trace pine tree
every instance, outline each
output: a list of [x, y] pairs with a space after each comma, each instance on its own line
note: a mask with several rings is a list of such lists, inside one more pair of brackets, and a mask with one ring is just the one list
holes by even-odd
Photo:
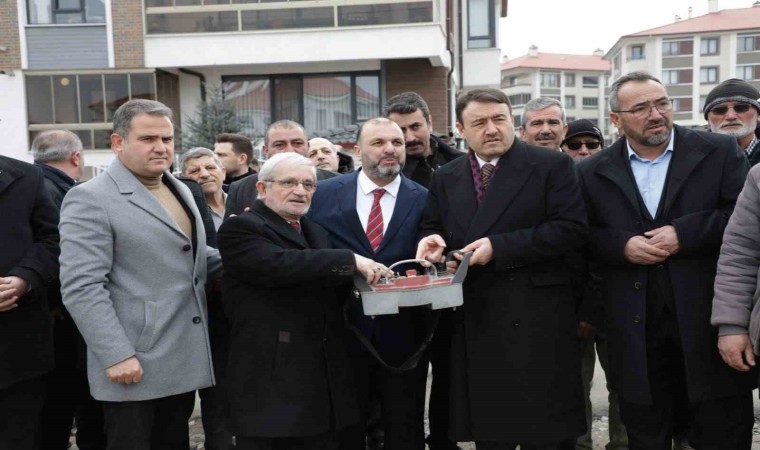
[[239, 133], [241, 129], [241, 124], [234, 109], [224, 100], [224, 90], [222, 85], [206, 85], [206, 101], [200, 103], [196, 109], [194, 116], [185, 121], [182, 146], [185, 150], [195, 147], [202, 147], [213, 149], [216, 135], [220, 133]]

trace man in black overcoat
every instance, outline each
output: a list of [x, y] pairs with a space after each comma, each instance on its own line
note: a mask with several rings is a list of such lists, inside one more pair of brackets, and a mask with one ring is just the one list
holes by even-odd
[[626, 134], [613, 145], [578, 164], [579, 175], [588, 213], [591, 254], [601, 271], [608, 335], [611, 385], [619, 394], [621, 415], [626, 426], [631, 450], [669, 448], [681, 414], [690, 416], [689, 440], [695, 448], [724, 449], [750, 449], [753, 420], [751, 390], [756, 383], [755, 374], [738, 372], [723, 363], [717, 348], [717, 330], [710, 325], [714, 278], [723, 232], [745, 180], [749, 165], [732, 137], [673, 126], [674, 106], [661, 82], [646, 72], [632, 72], [614, 81], [610, 95], [611, 121]]
[[455, 310], [451, 362], [450, 438], [455, 441], [475, 441], [479, 450], [526, 449], [573, 449], [573, 441], [586, 430], [580, 372], [580, 343], [576, 335], [577, 320], [571, 282], [565, 256], [583, 245], [587, 232], [584, 207], [572, 159], [558, 151], [528, 145], [514, 137], [511, 109], [506, 95], [495, 89], [474, 89], [456, 100], [457, 126], [469, 143], [469, 154], [445, 165], [434, 173], [421, 227], [424, 238], [419, 243], [417, 257], [439, 261], [444, 250], [473, 251], [470, 270], [464, 285], [464, 306]]

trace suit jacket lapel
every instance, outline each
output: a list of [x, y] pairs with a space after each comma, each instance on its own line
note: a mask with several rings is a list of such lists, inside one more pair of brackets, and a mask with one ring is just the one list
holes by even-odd
[[391, 241], [401, 228], [412, 209], [414, 196], [414, 192], [418, 189], [415, 184], [403, 176], [401, 176], [401, 183], [398, 191], [393, 213], [385, 232], [377, 253], [380, 253]]
[[528, 180], [535, 165], [530, 156], [529, 150], [523, 142], [516, 139], [514, 144], [504, 156], [490, 182], [488, 190], [471, 223], [466, 233], [465, 242], [469, 243], [485, 235], [490, 228], [508, 208]]
[[690, 174], [708, 154], [712, 150], [712, 146], [706, 146], [698, 139], [696, 135], [687, 129], [682, 128], [678, 126], [674, 126], [675, 138], [673, 154], [670, 161], [669, 174], [666, 181], [665, 200], [662, 214], [666, 214], [672, 205]]
[[641, 212], [640, 206], [637, 194], [637, 187], [631, 177], [629, 171], [629, 164], [627, 151], [627, 147], [625, 139], [620, 139], [607, 150], [608, 156], [606, 160], [600, 162], [596, 169], [597, 173], [613, 182], [621, 191], [635, 210]]
[[[129, 202], [144, 210], [168, 226], [176, 232], [183, 236], [186, 236], [171, 217], [168, 212], [160, 203], [121, 162], [117, 157], [109, 167], [107, 173], [115, 182], [121, 194], [129, 195]], [[189, 203], [183, 196], [183, 198], [189, 206], [194, 203], [191, 197]], [[171, 176], [168, 172], [163, 176]]]
[[[449, 179], [445, 181], [444, 188], [446, 191], [447, 197], [451, 198], [450, 207], [455, 209], [455, 214], [452, 214], [454, 221], [454, 229], [450, 232], [461, 239], [465, 233], [471, 226], [474, 218], [478, 210], [478, 206], [476, 202], [476, 194], [469, 161], [468, 157], [462, 157], [451, 164], [459, 164], [457, 170], [452, 172]], [[466, 242], [463, 245], [470, 243]]]
[[266, 206], [262, 200], [258, 199], [254, 201], [250, 211], [262, 217], [265, 221], [268, 227], [271, 229], [283, 239], [288, 241], [301, 248], [309, 248], [303, 234], [295, 230], [288, 222]]
[[356, 211], [356, 200], [358, 185], [358, 171], [353, 174], [347, 176], [341, 177], [342, 184], [338, 189], [336, 202], [337, 200], [340, 210], [340, 214], [345, 224], [365, 251], [365, 255], [374, 253], [368, 240], [364, 229]]
[[24, 173], [16, 170], [12, 167], [5, 165], [3, 161], [0, 158], [0, 193], [4, 190], [14, 182], [18, 178], [23, 177]]

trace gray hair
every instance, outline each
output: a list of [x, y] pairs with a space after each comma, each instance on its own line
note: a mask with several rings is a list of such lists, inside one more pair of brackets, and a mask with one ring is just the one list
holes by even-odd
[[130, 129], [133, 118], [140, 114], [146, 114], [167, 117], [171, 122], [173, 115], [171, 109], [162, 103], [155, 100], [135, 99], [127, 102], [120, 106], [115, 112], [113, 120], [114, 133], [124, 138], [126, 138]]
[[278, 153], [267, 159], [262, 166], [258, 176], [258, 181], [267, 182], [271, 182], [274, 178], [280, 165], [295, 166], [295, 167], [306, 166], [310, 166], [315, 183], [316, 181], [316, 169], [311, 160], [299, 154], [291, 152], [287, 152], [285, 153]]
[[34, 139], [31, 146], [34, 162], [41, 163], [59, 162], [67, 159], [73, 154], [77, 152], [81, 152], [83, 148], [82, 143], [78, 136], [73, 132], [66, 130], [50, 130], [39, 133]]
[[420, 95], [414, 92], [405, 92], [389, 98], [383, 108], [382, 115], [387, 118], [391, 113], [402, 114], [412, 114], [418, 110], [422, 112], [424, 118], [428, 123], [430, 120], [430, 113], [428, 105]]
[[215, 153], [211, 150], [207, 148], [201, 147], [196, 147], [189, 150], [182, 155], [180, 160], [180, 164], [182, 173], [185, 173], [186, 169], [185, 165], [188, 161], [205, 157], [211, 157], [216, 165], [220, 170], [223, 166], [221, 161]]
[[640, 82], [653, 81], [662, 85], [661, 81], [659, 79], [645, 71], [635, 71], [624, 75], [615, 80], [610, 87], [609, 96], [609, 106], [611, 112], [616, 112], [620, 110], [619, 93], [620, 88], [625, 84], [629, 82]]
[[[529, 112], [541, 111], [554, 106], [560, 108], [562, 124], [566, 124], [566, 117], [565, 110], [562, 104], [559, 100], [549, 97], [539, 97], [529, 101], [524, 107], [523, 117], [526, 118]], [[525, 124], [528, 120], [523, 120], [522, 128], [525, 128]]]

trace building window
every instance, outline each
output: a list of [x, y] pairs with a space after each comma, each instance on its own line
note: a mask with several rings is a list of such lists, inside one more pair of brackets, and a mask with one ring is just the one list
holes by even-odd
[[700, 55], [715, 55], [719, 54], [719, 38], [705, 38], [701, 39], [700, 44]]
[[718, 73], [719, 69], [716, 65], [711, 67], [702, 67], [700, 70], [700, 83], [707, 84], [713, 84], [718, 82]]
[[661, 80], [664, 85], [688, 84], [692, 83], [693, 79], [692, 69], [675, 69], [673, 70], [663, 70], [662, 73], [662, 80]]
[[243, 127], [242, 133], [252, 137], [263, 137], [267, 127], [271, 122], [287, 119], [303, 124], [308, 133], [318, 132], [362, 122], [380, 114], [380, 78], [378, 73], [351, 73], [324, 75], [289, 75], [265, 77], [255, 76], [238, 76], [222, 77], [225, 88], [225, 100], [235, 109]]
[[702, 111], [704, 110], [704, 107], [706, 103], [706, 100], [707, 96], [705, 95], [701, 95], [699, 99], [699, 110]]
[[156, 79], [154, 73], [110, 73], [106, 74], [74, 74], [26, 75], [27, 118], [30, 128], [31, 139], [41, 130], [53, 128], [62, 128], [69, 129], [79, 135], [86, 149], [103, 149], [110, 148], [110, 137], [112, 126], [113, 115], [117, 108], [127, 101], [138, 98], [156, 100]]
[[739, 35], [737, 38], [737, 52], [750, 52], [760, 50], [760, 35]]
[[583, 75], [582, 80], [583, 87], [588, 88], [598, 88], [599, 86], [599, 77], [597, 76], [584, 76]]
[[598, 98], [596, 97], [583, 97], [582, 102], [583, 109], [594, 109], [598, 108]]
[[517, 94], [508, 96], [509, 101], [511, 106], [520, 106], [525, 104], [531, 100], [531, 93], [524, 93], [522, 94]]
[[673, 112], [691, 112], [693, 102], [691, 97], [683, 97], [681, 98], [675, 98], [671, 99], [673, 104]]
[[566, 123], [572, 122], [573, 121], [577, 119], [573, 116], [566, 116]]
[[567, 109], [574, 109], [576, 106], [575, 96], [573, 95], [566, 95], [564, 99], [564, 107]]
[[631, 45], [630, 47], [629, 60], [642, 60], [645, 58], [644, 55], [644, 45], [640, 44], [638, 45]]
[[468, 0], [467, 4], [468, 10], [468, 48], [491, 48], [495, 46], [495, 24], [494, 13], [495, 9], [494, 0]]
[[743, 65], [741, 66], [737, 66], [736, 71], [736, 77], [743, 80], [760, 80], [760, 65]]
[[693, 40], [670, 40], [668, 41], [663, 41], [662, 48], [662, 52], [663, 56], [676, 56], [693, 55]]
[[105, 23], [105, 0], [27, 0], [27, 14], [29, 25], [46, 24], [71, 24], [94, 23]]
[[513, 115], [513, 123], [515, 128], [522, 126], [522, 116], [518, 114], [519, 115]]
[[551, 72], [545, 72], [541, 74], [541, 87], [548, 88], [560, 88], [560, 74]]
[[567, 73], [564, 75], [565, 79], [565, 87], [575, 87], [575, 74], [571, 73]]

